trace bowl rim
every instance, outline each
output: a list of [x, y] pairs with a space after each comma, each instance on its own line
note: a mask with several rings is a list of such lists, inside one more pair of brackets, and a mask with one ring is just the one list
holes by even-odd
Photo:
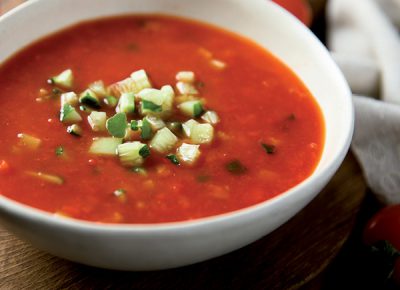
[[[189, 220], [171, 222], [151, 223], [106, 223], [90, 221], [66, 217], [52, 213], [24, 204], [2, 195], [0, 195], [0, 211], [10, 212], [36, 222], [61, 226], [66, 228], [83, 230], [87, 232], [95, 232], [99, 231], [109, 233], [119, 232], [128, 233], [156, 233], [174, 230], [175, 231], [183, 231], [188, 228], [192, 228], [208, 226], [212, 224], [221, 223], [228, 221], [240, 220], [244, 217], [252, 215], [278, 203], [284, 202], [298, 192], [307, 188], [317, 181], [325, 176], [332, 176], [343, 161], [350, 145], [354, 129], [354, 108], [351, 96], [351, 91], [342, 73], [331, 57], [325, 46], [319, 41], [315, 35], [296, 18], [277, 4], [271, 1], [265, 1], [265, 5], [270, 6], [279, 17], [283, 17], [297, 27], [296, 30], [302, 31], [321, 52], [328, 61], [330, 67], [338, 78], [338, 82], [347, 96], [345, 105], [348, 110], [348, 115], [350, 119], [344, 133], [342, 134], [343, 138], [340, 148], [323, 169], [317, 170], [322, 158], [322, 154], [314, 171], [304, 180], [287, 190], [274, 197], [250, 206], [236, 210], [220, 214]], [[35, 5], [40, 2], [46, 2], [43, 0], [31, 0], [20, 5], [0, 16], [0, 25], [7, 17], [12, 17], [20, 11]], [[324, 116], [324, 110], [320, 107], [322, 113]], [[164, 14], [173, 16], [175, 15], [168, 13]], [[208, 22], [204, 20], [200, 20], [207, 24]], [[288, 69], [292, 69], [288, 64]], [[250, 40], [257, 42], [255, 39]]]

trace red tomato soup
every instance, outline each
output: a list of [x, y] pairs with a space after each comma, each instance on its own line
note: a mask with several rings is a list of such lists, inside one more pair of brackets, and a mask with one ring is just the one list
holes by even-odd
[[[152, 15], [148, 16], [130, 16], [97, 20], [79, 24], [38, 41], [14, 55], [0, 67], [0, 194], [39, 209], [73, 218], [106, 223], [155, 223], [190, 220], [224, 213], [244, 208], [272, 198], [298, 184], [312, 173], [320, 159], [324, 143], [324, 121], [318, 105], [302, 82], [282, 63], [261, 47], [249, 40], [209, 25], [172, 17]], [[108, 140], [108, 144], [92, 144], [99, 140]]]

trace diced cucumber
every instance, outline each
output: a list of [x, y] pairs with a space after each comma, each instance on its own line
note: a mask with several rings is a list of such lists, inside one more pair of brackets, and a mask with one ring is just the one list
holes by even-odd
[[105, 112], [102, 112], [92, 111], [90, 115], [88, 116], [88, 120], [89, 124], [94, 132], [99, 132], [104, 131], [106, 130], [106, 126], [107, 116]]
[[64, 182], [63, 178], [60, 177], [56, 175], [48, 174], [42, 172], [26, 171], [25, 173], [30, 176], [37, 178], [50, 183], [58, 185], [62, 185]]
[[100, 137], [98, 138], [94, 138], [88, 153], [90, 153], [98, 155], [116, 155], [117, 153], [117, 148], [122, 142], [122, 138], [104, 137]]
[[135, 82], [137, 91], [133, 93], [136, 93], [146, 88], [151, 88], [152, 86], [150, 81], [145, 70], [141, 69], [143, 70], [139, 70], [132, 73], [130, 77]]
[[99, 80], [92, 83], [88, 86], [90, 90], [94, 92], [98, 97], [106, 97], [107, 93], [107, 91], [106, 89], [103, 81]]
[[131, 130], [136, 131], [140, 130], [139, 129], [142, 125], [142, 121], [140, 120], [132, 120], [130, 124], [130, 126]]
[[156, 131], [165, 127], [166, 125], [163, 120], [155, 116], [148, 115], [150, 116], [146, 116], [145, 118], [150, 124], [153, 131]]
[[147, 145], [137, 141], [133, 141], [135, 142], [130, 142], [118, 145], [117, 149], [117, 153], [120, 159], [121, 164], [124, 166], [130, 167], [137, 166], [141, 166], [143, 163], [145, 158], [149, 156], [149, 150]]
[[100, 102], [98, 97], [95, 92], [89, 89], [86, 90], [80, 94], [79, 101], [80, 103], [85, 104], [94, 108], [100, 108]]
[[141, 123], [141, 138], [144, 140], [150, 140], [153, 135], [153, 134], [152, 130], [151, 125], [145, 117]]
[[176, 87], [179, 93], [183, 95], [198, 95], [199, 93], [199, 92], [193, 84], [186, 82], [184, 82], [180, 81], [176, 83]]
[[111, 108], [115, 108], [116, 107], [118, 103], [118, 99], [113, 96], [106, 96], [103, 100], [103, 101], [107, 106]]
[[54, 85], [59, 86], [66, 89], [70, 89], [73, 87], [73, 83], [74, 79], [73, 73], [71, 69], [68, 69], [64, 71], [60, 73], [60, 74], [49, 79], [49, 83]]
[[135, 94], [133, 93], [123, 93], [120, 97], [116, 110], [118, 112], [126, 113], [127, 114], [134, 113], [135, 111]]
[[145, 89], [141, 91], [137, 94], [138, 98], [141, 99], [141, 104], [140, 111], [142, 115], [147, 115], [149, 114], [158, 116], [163, 117], [168, 115], [172, 109], [173, 102], [174, 96], [174, 92], [171, 86], [163, 86], [160, 90], [154, 89]]
[[124, 137], [126, 133], [127, 123], [127, 118], [125, 113], [117, 113], [106, 121], [106, 127], [108, 131], [111, 135], [115, 137], [122, 138]]
[[178, 141], [178, 139], [168, 128], [164, 127], [164, 128], [158, 131], [157, 132], [153, 138], [150, 143], [151, 148], [160, 153], [166, 153], [171, 150], [172, 150]]
[[192, 101], [188, 101], [181, 103], [178, 107], [182, 113], [183, 114], [190, 117], [200, 117], [204, 110], [202, 104], [200, 100], [194, 100]]
[[42, 140], [31, 135], [29, 135], [24, 133], [20, 133], [16, 136], [19, 138], [19, 142], [18, 145], [25, 148], [29, 150], [37, 150], [40, 146], [42, 142]]
[[193, 127], [199, 124], [198, 122], [192, 119], [189, 120], [182, 124], [182, 126], [185, 136], [190, 138]]
[[67, 127], [67, 132], [72, 135], [79, 137], [82, 136], [82, 129], [79, 125], [75, 124], [71, 125]]
[[213, 139], [214, 135], [214, 128], [209, 124], [198, 124], [194, 126], [193, 127], [191, 131], [190, 138], [191, 139], [193, 143], [198, 144], [211, 143]]
[[178, 159], [182, 162], [191, 165], [195, 163], [199, 157], [201, 153], [199, 149], [200, 145], [196, 145], [183, 143], [177, 150]]
[[76, 111], [74, 107], [73, 107], [69, 104], [64, 104], [60, 112], [60, 121], [66, 124], [71, 124], [76, 123], [82, 121], [82, 119], [78, 112]]
[[61, 94], [61, 106], [64, 106], [66, 104], [70, 104], [68, 105], [74, 106], [78, 104], [78, 98], [76, 94], [77, 93], [72, 92], [69, 92]]
[[214, 125], [218, 123], [219, 123], [220, 120], [218, 114], [214, 111], [206, 111], [201, 117], [201, 119], [210, 124]]
[[195, 76], [194, 72], [190, 71], [181, 71], [176, 74], [176, 80], [181, 82], [192, 83], [195, 81]]

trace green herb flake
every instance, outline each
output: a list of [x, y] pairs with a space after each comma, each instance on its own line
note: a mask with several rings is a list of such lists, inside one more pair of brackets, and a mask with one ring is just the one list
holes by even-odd
[[64, 148], [62, 146], [58, 146], [55, 150], [55, 154], [58, 156], [59, 156], [63, 155], [64, 151]]
[[198, 175], [196, 178], [197, 182], [202, 183], [208, 182], [211, 178], [209, 175]]
[[108, 131], [113, 137], [122, 138], [125, 136], [127, 125], [127, 118], [125, 113], [117, 113], [106, 121], [106, 127]]
[[130, 124], [131, 130], [136, 131], [140, 130], [139, 129], [139, 122], [136, 120], [132, 120]]
[[141, 137], [143, 140], [147, 140], [151, 139], [152, 135], [152, 130], [150, 122], [145, 118], [144, 118], [142, 122], [141, 133]]
[[128, 51], [137, 52], [139, 50], [139, 46], [135, 43], [131, 43], [127, 45], [127, 49]]
[[225, 165], [227, 171], [235, 175], [241, 175], [246, 173], [248, 169], [238, 160], [233, 160], [229, 162]]
[[143, 110], [148, 110], [154, 112], [161, 112], [162, 110], [162, 106], [160, 105], [154, 104], [153, 102], [145, 100], [142, 100], [142, 106]]
[[126, 190], [122, 189], [118, 189], [114, 191], [114, 195], [118, 197], [122, 195], [126, 194]]
[[146, 169], [145, 169], [142, 167], [133, 167], [130, 171], [140, 175], [147, 176], [147, 172]]
[[196, 118], [201, 116], [204, 111], [202, 104], [199, 102], [193, 105], [193, 114], [195, 118], [196, 116]]
[[150, 150], [148, 146], [149, 145], [144, 145], [139, 151], [139, 155], [143, 157], [144, 158], [148, 158], [146, 157], [150, 156]]
[[292, 121], [296, 120], [296, 115], [293, 113], [292, 113], [288, 116], [288, 120]]
[[170, 154], [165, 157], [171, 161], [171, 163], [172, 163], [176, 165], [180, 165], [180, 163], [176, 155], [172, 154]]
[[276, 151], [276, 147], [273, 145], [262, 143], [261, 142], [261, 146], [262, 146], [266, 153], [271, 155], [275, 153]]

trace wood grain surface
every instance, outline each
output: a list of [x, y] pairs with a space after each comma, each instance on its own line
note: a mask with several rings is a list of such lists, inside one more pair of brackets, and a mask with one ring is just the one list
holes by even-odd
[[[311, 290], [322, 289], [316, 278], [336, 256], [352, 231], [357, 214], [365, 195], [366, 186], [358, 165], [353, 156], [349, 154], [338, 172], [321, 194], [304, 209], [287, 223], [266, 237], [242, 249], [221, 257], [195, 265], [171, 270], [152, 272], [120, 272], [94, 268], [63, 260], [38, 250], [14, 236], [0, 226], [0, 289], [148, 289], [253, 289], [290, 290], [294, 289]], [[0, 14], [23, 1], [19, 0], [0, 0]], [[326, 1], [313, 0], [312, 4], [320, 9], [318, 3]]]

